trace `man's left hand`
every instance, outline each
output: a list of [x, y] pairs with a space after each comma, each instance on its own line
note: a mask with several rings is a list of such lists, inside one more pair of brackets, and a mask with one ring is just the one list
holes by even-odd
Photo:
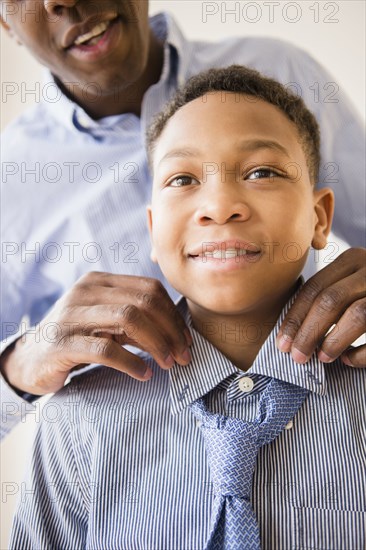
[[281, 351], [290, 352], [294, 360], [299, 363], [303, 363], [307, 361], [317, 348], [319, 360], [326, 363], [331, 362], [340, 356], [346, 365], [357, 367], [366, 367], [366, 344], [351, 348], [351, 344], [365, 332], [366, 310], [366, 250], [361, 248], [353, 248], [344, 252], [331, 264], [317, 273], [305, 283], [283, 322], [277, 337], [277, 346]]

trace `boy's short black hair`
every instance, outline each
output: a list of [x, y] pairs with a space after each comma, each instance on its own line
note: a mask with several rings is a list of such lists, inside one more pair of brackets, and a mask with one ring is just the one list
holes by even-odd
[[312, 183], [316, 182], [319, 174], [320, 154], [320, 134], [318, 125], [314, 115], [310, 112], [301, 98], [290, 91], [277, 81], [264, 76], [252, 69], [238, 65], [232, 65], [226, 68], [210, 69], [190, 78], [165, 107], [154, 119], [147, 132], [147, 148], [150, 165], [152, 166], [152, 155], [156, 141], [161, 134], [168, 121], [181, 107], [190, 102], [209, 93], [216, 92], [225, 92], [249, 95], [263, 100], [279, 108], [296, 126], [306, 158], [309, 173]]

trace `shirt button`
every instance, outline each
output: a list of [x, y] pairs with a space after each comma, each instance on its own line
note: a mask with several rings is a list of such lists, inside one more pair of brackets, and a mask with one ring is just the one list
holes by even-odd
[[253, 379], [249, 377], [245, 377], [240, 379], [238, 384], [241, 391], [245, 393], [248, 393], [253, 389], [254, 385]]
[[291, 420], [286, 424], [285, 429], [288, 430], [289, 430], [293, 428], [293, 421]]

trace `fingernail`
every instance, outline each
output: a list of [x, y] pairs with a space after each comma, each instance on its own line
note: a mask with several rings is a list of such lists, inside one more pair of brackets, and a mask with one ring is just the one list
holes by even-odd
[[191, 360], [192, 359], [190, 351], [187, 347], [184, 352], [182, 354], [182, 360], [183, 358], [185, 362], [189, 363]]
[[301, 364], [307, 362], [309, 358], [308, 356], [307, 356], [296, 348], [292, 348], [291, 354], [294, 361]]
[[318, 354], [318, 359], [323, 362], [325, 363], [329, 363], [334, 361], [335, 360], [322, 351], [319, 351]]
[[164, 365], [168, 368], [170, 369], [174, 365], [175, 361], [172, 355], [170, 353], [164, 360]]
[[143, 377], [143, 381], [147, 381], [151, 379], [153, 375], [153, 373], [152, 369], [148, 368], [145, 372]]
[[193, 340], [189, 330], [185, 328], [184, 333], [186, 340], [188, 346], [191, 346], [193, 342]]
[[290, 337], [286, 335], [281, 335], [277, 342], [278, 347], [281, 352], [290, 352], [291, 350], [292, 341], [293, 341]]
[[348, 366], [354, 367], [354, 365], [349, 358], [349, 356], [345, 353], [343, 354], [342, 354], [341, 358], [344, 364], [346, 364]]

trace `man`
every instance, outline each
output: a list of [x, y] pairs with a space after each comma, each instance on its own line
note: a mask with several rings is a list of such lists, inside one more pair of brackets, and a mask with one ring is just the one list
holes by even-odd
[[[17, 402], [13, 390], [38, 395], [59, 390], [72, 369], [82, 364], [101, 363], [125, 372], [140, 380], [148, 380], [153, 373], [141, 359], [120, 346], [131, 343], [149, 352], [162, 368], [170, 368], [175, 360], [184, 365], [190, 361], [190, 334], [158, 280], [166, 282], [149, 258], [149, 243], [145, 225], [145, 206], [148, 201], [150, 187], [142, 136], [147, 123], [176, 89], [192, 74], [208, 67], [239, 63], [253, 66], [283, 82], [297, 82], [309, 107], [316, 113], [323, 135], [321, 182], [327, 182], [330, 161], [339, 164], [339, 181], [332, 184], [340, 207], [335, 214], [334, 230], [353, 245], [362, 245], [364, 175], [360, 173], [363, 155], [363, 133], [343, 95], [339, 103], [312, 104], [310, 84], [328, 82], [331, 77], [304, 53], [278, 41], [262, 39], [240, 39], [216, 45], [187, 43], [172, 19], [158, 16], [148, 22], [148, 2], [143, 0], [90, 2], [86, 0], [1, 2], [3, 26], [50, 70], [61, 93], [57, 103], [45, 102], [10, 126], [4, 136], [2, 197], [7, 209], [2, 214], [5, 248], [2, 321], [3, 339], [16, 332], [24, 314], [36, 328], [9, 345], [1, 359], [2, 372], [9, 385], [5, 385], [5, 400]], [[350, 250], [307, 283], [285, 321], [278, 339], [281, 350], [290, 351], [297, 362], [305, 362], [335, 322], [337, 330], [323, 340], [319, 357], [326, 362], [340, 356], [363, 331], [365, 253], [361, 250]], [[344, 361], [355, 366], [365, 364], [365, 347], [343, 354]], [[7, 417], [5, 432], [9, 431], [19, 416]]]

